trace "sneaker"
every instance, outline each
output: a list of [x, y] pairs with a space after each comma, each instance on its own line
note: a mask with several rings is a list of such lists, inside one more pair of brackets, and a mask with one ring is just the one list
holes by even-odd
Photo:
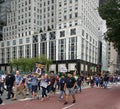
[[41, 101], [42, 103], [44, 100], [44, 98], [42, 98]]
[[68, 102], [65, 102], [64, 105], [68, 104]]
[[18, 99], [14, 98], [12, 100], [14, 101]]
[[5, 99], [7, 99], [7, 100], [11, 98], [9, 97]]
[[76, 103], [76, 99], [75, 101], [74, 99], [72, 103]]
[[63, 99], [59, 98], [57, 99], [60, 101]]

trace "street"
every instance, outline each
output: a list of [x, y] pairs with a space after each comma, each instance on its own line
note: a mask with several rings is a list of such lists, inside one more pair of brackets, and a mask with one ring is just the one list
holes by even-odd
[[68, 105], [64, 105], [64, 100], [62, 101], [58, 101], [58, 95], [52, 96], [48, 99], [46, 101], [42, 102], [40, 100], [36, 100], [30, 101], [31, 100], [21, 101], [17, 101], [3, 105], [0, 106], [0, 109], [8, 109], [6, 108], [13, 109], [34, 109], [32, 108], [37, 109], [49, 109], [47, 108], [52, 109], [120, 109], [120, 85], [115, 85], [112, 87], [108, 86], [110, 87], [106, 89], [100, 88], [88, 88], [83, 90], [82, 93], [80, 93], [76, 94], [76, 103], [74, 104], [72, 104], [72, 100], [71, 97], [70, 97]]

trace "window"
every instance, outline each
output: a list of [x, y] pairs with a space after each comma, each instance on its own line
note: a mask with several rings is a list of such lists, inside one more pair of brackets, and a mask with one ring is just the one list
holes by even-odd
[[44, 6], [46, 6], [46, 3], [44, 1]]
[[26, 38], [26, 43], [29, 43], [30, 42], [30, 38]]
[[71, 19], [72, 18], [72, 14], [69, 14], [69, 18]]
[[88, 39], [88, 33], [86, 33], [86, 39]]
[[10, 46], [10, 42], [8, 40], [7, 42], [7, 46]]
[[72, 0], [69, 0], [69, 3], [72, 3]]
[[23, 40], [21, 39], [19, 39], [19, 44], [22, 44], [23, 42]]
[[60, 1], [59, 3], [59, 7], [61, 7], [62, 6]]
[[59, 24], [59, 29], [61, 29], [61, 24]]
[[50, 59], [55, 60], [56, 58], [56, 42], [54, 41], [50, 41], [49, 44], [49, 55]]
[[72, 22], [69, 22], [69, 26], [71, 27], [72, 26]]
[[26, 45], [25, 48], [25, 56], [28, 58], [32, 57], [31, 56], [31, 45]]
[[16, 40], [13, 40], [13, 45], [16, 45]]
[[67, 18], [66, 14], [64, 17], [64, 20], [68, 19]]
[[78, 25], [78, 21], [76, 19], [75, 21], [75, 25]]
[[65, 31], [60, 31], [60, 37], [65, 37]]
[[27, 1], [25, 1], [25, 5], [27, 5]]
[[69, 38], [69, 52], [68, 50], [69, 59], [73, 59], [72, 60], [77, 58], [77, 37], [71, 37], [73, 38]]
[[31, 31], [29, 31], [29, 35], [31, 35]]
[[75, 7], [75, 10], [78, 10], [78, 7]]
[[75, 16], [76, 17], [78, 17], [78, 13], [76, 11]]
[[60, 39], [58, 42], [59, 46], [58, 51], [58, 59], [61, 60], [65, 60], [66, 58], [66, 40], [64, 39]]
[[54, 0], [52, 0], [52, 3], [54, 3]]
[[72, 29], [70, 31], [70, 35], [76, 35], [76, 28]]
[[64, 24], [64, 28], [68, 27], [67, 26], [65, 22]]
[[29, 6], [29, 10], [31, 10], [31, 6]]
[[31, 0], [29, 0], [29, 4], [31, 4]]
[[1, 47], [4, 47], [4, 42], [2, 42], [1, 45]]

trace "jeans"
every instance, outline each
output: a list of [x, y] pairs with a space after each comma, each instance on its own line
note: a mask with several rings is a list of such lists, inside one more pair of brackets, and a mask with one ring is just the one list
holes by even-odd
[[14, 96], [13, 89], [12, 91], [12, 86], [7, 86], [8, 95], [7, 95], [9, 99], [11, 96], [12, 94], [12, 98]]
[[63, 93], [65, 93], [65, 91], [61, 90], [60, 91], [59, 99], [61, 100], [62, 98]]
[[80, 88], [80, 92], [82, 92], [82, 90], [81, 85], [77, 85], [75, 92], [77, 93]]
[[42, 97], [43, 99], [45, 95], [47, 98], [47, 96], [46, 92], [47, 88], [42, 87]]
[[104, 88], [107, 88], [108, 81], [104, 81], [103, 84]]

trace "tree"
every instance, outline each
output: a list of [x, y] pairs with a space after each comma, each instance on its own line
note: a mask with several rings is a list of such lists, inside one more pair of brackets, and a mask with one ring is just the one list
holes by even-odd
[[52, 63], [52, 60], [48, 58], [44, 55], [41, 55], [36, 58], [37, 59], [36, 62], [38, 62], [42, 63], [46, 65], [46, 71], [48, 72], [49, 71], [49, 67]]
[[113, 43], [114, 46], [119, 53], [120, 53], [120, 31], [119, 33], [120, 29], [120, 0], [106, 0], [103, 5], [100, 6], [99, 9], [100, 16], [107, 21], [107, 25], [108, 29], [107, 34], [105, 37], [106, 40]]
[[28, 72], [33, 71], [34, 68], [36, 63], [38, 63], [36, 62], [42, 63], [46, 65], [46, 69], [48, 72], [50, 64], [52, 64], [52, 60], [51, 60], [44, 55], [40, 55], [40, 56], [32, 58], [24, 58], [12, 59], [9, 63], [10, 66], [20, 70], [23, 72]]
[[33, 71], [33, 69], [35, 65], [36, 59], [34, 58], [20, 58], [16, 59], [12, 59], [9, 63], [10, 66], [15, 68], [18, 69], [19, 69], [24, 72], [28, 72]]

